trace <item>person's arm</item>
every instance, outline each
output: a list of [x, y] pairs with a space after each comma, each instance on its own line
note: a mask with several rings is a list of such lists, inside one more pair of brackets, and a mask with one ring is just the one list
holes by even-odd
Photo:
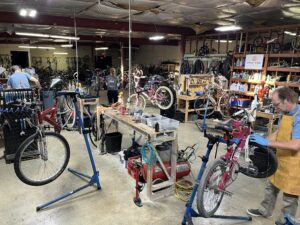
[[274, 132], [268, 136], [268, 140], [271, 141], [275, 141], [277, 137], [278, 133], [278, 130]]
[[270, 140], [269, 143], [268, 147], [269, 146], [274, 148], [278, 148], [292, 151], [297, 152], [300, 150], [300, 139], [293, 139], [289, 141], [282, 141]]
[[12, 88], [11, 79], [9, 76], [7, 83], [8, 89], [11, 89]]
[[38, 88], [41, 88], [40, 82], [37, 80], [39, 79], [37, 79], [32, 76], [28, 79], [31, 81], [35, 83]]
[[283, 149], [294, 151], [296, 152], [300, 150], [300, 124], [299, 117], [297, 117], [296, 120], [299, 120], [293, 124], [292, 139], [293, 140], [287, 141], [277, 141], [276, 138], [278, 136], [273, 137], [273, 135], [272, 134], [272, 139], [269, 139], [269, 146], [271, 147]]

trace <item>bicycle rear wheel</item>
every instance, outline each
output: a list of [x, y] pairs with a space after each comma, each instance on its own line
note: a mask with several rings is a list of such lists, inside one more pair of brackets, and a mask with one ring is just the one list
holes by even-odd
[[206, 99], [200, 98], [199, 98], [194, 101], [194, 109], [195, 111], [201, 119], [204, 118], [205, 114], [206, 107], [207, 101], [209, 101], [208, 104], [206, 116], [207, 117], [211, 116], [214, 112], [214, 106], [212, 102], [207, 98]]
[[43, 138], [38, 131], [37, 133], [29, 137], [22, 143], [17, 152], [15, 158], [14, 165], [14, 169], [17, 176], [20, 180], [26, 184], [34, 186], [39, 186], [47, 184], [53, 181], [60, 176], [65, 169], [69, 161], [70, 155], [70, 148], [68, 143], [64, 137], [59, 134], [52, 132], [45, 132]]
[[75, 106], [73, 100], [70, 96], [62, 96], [59, 101], [58, 112], [57, 112], [61, 125], [62, 128], [73, 128], [75, 124], [76, 120], [76, 115]]
[[164, 86], [159, 86], [155, 92], [156, 104], [160, 109], [165, 110], [169, 109], [173, 104], [174, 103], [174, 99], [173, 92], [168, 87]]
[[218, 186], [221, 181], [223, 175], [226, 170], [226, 165], [224, 161], [220, 159], [216, 160], [214, 160], [205, 170], [199, 185], [197, 196], [197, 208], [200, 215], [207, 218], [212, 216], [216, 212], [220, 205], [224, 195], [224, 190], [220, 190]]
[[234, 99], [234, 95], [227, 93], [225, 93], [219, 100], [220, 112], [223, 117], [229, 117], [231, 114], [231, 103]]
[[277, 157], [276, 156], [275, 152], [271, 149], [265, 146], [262, 146], [255, 143], [249, 143], [249, 158], [251, 159], [252, 163], [246, 163], [244, 159], [241, 163], [239, 160], [239, 171], [246, 175], [247, 176], [255, 178], [264, 178], [268, 177], [272, 175], [276, 172], [278, 165]]
[[138, 94], [133, 94], [128, 98], [127, 103], [128, 103], [130, 108], [134, 107], [138, 107], [143, 110], [145, 109], [146, 105], [146, 101], [144, 97], [142, 95]]

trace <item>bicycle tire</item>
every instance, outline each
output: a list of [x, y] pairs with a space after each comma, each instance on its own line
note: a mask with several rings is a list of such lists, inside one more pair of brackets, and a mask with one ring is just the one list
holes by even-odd
[[57, 112], [58, 116], [60, 119], [60, 123], [62, 128], [68, 128], [70, 129], [74, 127], [76, 120], [76, 113], [75, 106], [73, 101], [70, 97], [64, 96], [63, 95], [61, 99], [59, 102], [58, 110]]
[[229, 117], [231, 114], [231, 103], [234, 97], [234, 96], [228, 93], [223, 94], [219, 100], [220, 112], [223, 118], [224, 117]]
[[[36, 132], [35, 134], [27, 138], [19, 147], [15, 157], [14, 165], [14, 169], [17, 176], [23, 183], [34, 186], [39, 186], [47, 184], [53, 181], [59, 177], [63, 172], [68, 164], [70, 156], [70, 148], [68, 143], [65, 138], [61, 135], [54, 132], [45, 132], [44, 134], [46, 138], [47, 146], [47, 151], [41, 152], [39, 146], [44, 145], [41, 142], [40, 132]], [[53, 165], [58, 164], [58, 169], [53, 170]], [[42, 178], [42, 172], [48, 175], [44, 178]], [[50, 168], [51, 173], [50, 174], [46, 167]], [[62, 152], [64, 153], [63, 157], [60, 157]], [[50, 138], [57, 139], [54, 141]], [[49, 147], [52, 147], [50, 152]]]
[[161, 86], [157, 88], [155, 92], [156, 104], [160, 109], [165, 110], [169, 109], [174, 103], [174, 98], [173, 93], [169, 87], [165, 86]]
[[[252, 143], [249, 143], [249, 157], [254, 165], [244, 164], [240, 164], [239, 162], [240, 172], [247, 176], [254, 178], [264, 178], [268, 177], [272, 175], [276, 172], [278, 165], [278, 161], [275, 152], [271, 149], [265, 146], [262, 146], [258, 144], [254, 143], [250, 142]], [[252, 169], [248, 169], [250, 165]], [[252, 170], [255, 169], [255, 171]]]
[[[214, 108], [213, 104], [208, 98], [204, 99], [203, 98], [199, 98], [194, 101], [194, 109], [195, 111], [201, 119], [203, 119], [205, 115], [205, 109], [207, 102], [205, 101], [209, 101], [208, 106], [206, 117], [207, 117], [211, 116], [214, 112], [215, 111]], [[202, 108], [204, 110], [199, 110]]]
[[97, 114], [95, 113], [94, 113], [91, 118], [90, 120], [90, 124], [89, 137], [91, 142], [94, 147], [97, 147], [97, 143], [96, 143], [98, 136], [98, 132], [99, 132], [97, 128], [97, 122], [96, 118]]
[[[206, 207], [214, 201], [208, 200], [210, 202], [207, 202], [207, 198], [204, 194], [210, 189], [211, 185], [218, 185], [221, 178], [226, 170], [226, 166], [225, 162], [221, 159], [218, 159], [211, 162], [204, 172], [198, 188], [197, 197], [197, 208], [200, 215], [206, 218], [211, 217], [216, 212], [220, 205], [222, 201], [224, 194], [224, 192], [220, 191], [217, 189], [212, 189], [212, 194], [214, 195], [218, 194], [217, 198], [218, 197], [214, 206], [209, 211]], [[220, 176], [215, 178], [214, 176], [213, 178], [218, 182], [215, 184], [211, 184], [210, 181], [212, 177], [214, 171], [214, 170], [219, 167], [220, 167], [221, 171]], [[215, 179], [220, 178], [218, 180]]]
[[145, 109], [146, 105], [146, 101], [144, 97], [142, 95], [138, 94], [133, 94], [128, 98], [127, 103], [128, 103], [130, 108], [134, 107], [138, 107], [143, 110]]

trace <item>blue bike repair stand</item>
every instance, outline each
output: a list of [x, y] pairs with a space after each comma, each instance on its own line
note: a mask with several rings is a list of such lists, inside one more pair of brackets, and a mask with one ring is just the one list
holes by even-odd
[[[197, 179], [193, 188], [193, 190], [190, 198], [186, 205], [186, 208], [184, 216], [182, 221], [182, 225], [187, 225], [185, 224], [191, 225], [193, 224], [192, 219], [192, 217], [201, 217], [201, 215], [192, 208], [193, 203], [197, 193], [199, 185], [207, 163], [208, 162], [211, 151], [212, 150], [215, 143], [209, 141], [207, 145], [207, 150], [205, 154], [202, 158], [202, 164], [198, 174]], [[239, 220], [252, 221], [252, 217], [248, 216], [234, 216], [218, 215], [214, 215], [209, 218], [231, 219], [234, 220]], [[201, 131], [206, 133], [206, 129], [207, 127], [206, 122], [206, 118], [208, 105], [208, 101], [207, 100], [204, 117], [201, 127]]]
[[80, 125], [81, 130], [84, 137], [85, 142], [87, 150], [91, 164], [93, 170], [93, 174], [94, 175], [90, 176], [87, 175], [72, 169], [68, 168], [68, 171], [77, 176], [86, 178], [90, 179], [88, 183], [74, 190], [64, 194], [61, 196], [57, 198], [39, 206], [37, 206], [36, 210], [39, 211], [42, 209], [46, 208], [50, 205], [63, 199], [84, 189], [90, 186], [96, 185], [97, 189], [100, 190], [101, 188], [99, 178], [99, 173], [96, 168], [93, 156], [91, 150], [87, 135], [85, 131], [84, 130], [84, 125], [80, 112], [76, 103], [76, 98], [77, 92], [67, 92], [62, 91], [61, 93], [60, 91], [60, 95], [69, 95], [72, 97], [74, 104], [76, 112]]

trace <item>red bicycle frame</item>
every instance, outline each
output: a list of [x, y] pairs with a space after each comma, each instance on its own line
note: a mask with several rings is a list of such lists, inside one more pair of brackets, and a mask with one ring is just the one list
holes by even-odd
[[56, 97], [55, 102], [55, 104], [51, 107], [48, 108], [43, 111], [38, 111], [37, 113], [39, 124], [42, 124], [44, 120], [54, 127], [54, 129], [56, 132], [60, 132], [61, 131], [61, 127], [57, 122], [57, 112], [58, 104], [58, 100]]

